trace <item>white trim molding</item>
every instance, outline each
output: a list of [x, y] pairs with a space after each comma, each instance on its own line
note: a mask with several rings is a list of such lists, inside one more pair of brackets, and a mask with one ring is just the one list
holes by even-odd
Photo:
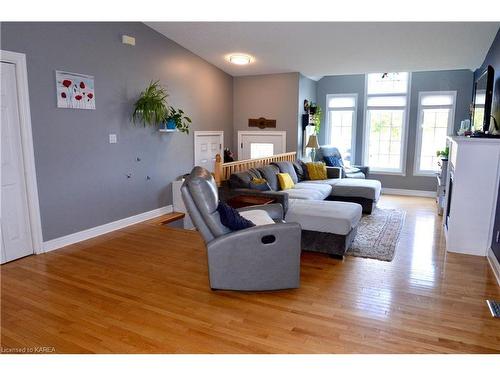
[[26, 58], [26, 54], [0, 50], [0, 61], [15, 65], [16, 79], [18, 94], [19, 116], [20, 121], [22, 149], [27, 192], [30, 225], [33, 249], [35, 254], [43, 252], [43, 241], [39, 200], [36, 176], [31, 119]]
[[[346, 94], [326, 94], [325, 127], [325, 144], [330, 145], [330, 144], [337, 147], [338, 145], [331, 141], [331, 136], [332, 130], [330, 124], [330, 112], [337, 111], [353, 111], [352, 121], [351, 138], [351, 151], [350, 153], [351, 157], [350, 164], [355, 166], [356, 142], [357, 121], [358, 103], [358, 93], [348, 93]], [[354, 106], [348, 107], [330, 107], [329, 102], [331, 98], [354, 98]]]
[[[422, 129], [423, 113], [424, 109], [441, 108], [446, 108], [450, 109], [450, 116], [448, 120], [447, 135], [453, 135], [454, 131], [454, 127], [456, 107], [456, 103], [457, 91], [420, 91], [418, 94], [418, 104], [417, 115], [416, 132], [415, 147], [413, 169], [413, 176], [418, 176], [435, 177], [437, 170], [419, 170], [422, 147]], [[422, 105], [422, 97], [432, 95], [450, 95], [453, 99], [453, 103], [450, 105], [435, 105], [437, 106]]]
[[43, 242], [43, 252], [48, 252], [82, 241], [96, 237], [122, 228], [148, 220], [173, 212], [173, 205], [169, 205], [163, 207], [142, 213], [92, 228], [47, 241]]
[[246, 135], [253, 136], [251, 135], [256, 135], [261, 136], [259, 135], [268, 136], [281, 136], [282, 152], [285, 153], [286, 151], [286, 140], [287, 132], [285, 131], [268, 131], [264, 130], [260, 131], [246, 131], [248, 130], [241, 131], [241, 130], [237, 132], [237, 139], [238, 141], [237, 146], [238, 154], [238, 158], [240, 158], [241, 154], [242, 137]]
[[382, 194], [395, 195], [407, 196], [424, 197], [435, 198], [436, 196], [436, 192], [434, 191], [414, 190], [406, 189], [386, 188], [382, 188]]
[[487, 257], [488, 261], [497, 281], [497, 282], [500, 287], [500, 264], [498, 260], [493, 252], [491, 248], [489, 248], [487, 255]]
[[[369, 154], [369, 133], [368, 129], [369, 125], [369, 109], [382, 109], [389, 110], [393, 109], [400, 110], [404, 110], [404, 116], [402, 128], [400, 151], [401, 158], [400, 163], [400, 168], [396, 169], [389, 169], [370, 167], [370, 174], [388, 174], [393, 175], [406, 176], [407, 162], [408, 137], [410, 125], [411, 93], [412, 87], [412, 72], [400, 72], [403, 73], [408, 73], [408, 78], [406, 90], [406, 93], [401, 92], [374, 94], [368, 94], [368, 81], [369, 75], [375, 73], [369, 73], [365, 74], [363, 122], [362, 153], [361, 157], [362, 165], [369, 166], [368, 160]], [[368, 100], [372, 97], [404, 97], [406, 98], [406, 105], [399, 107], [391, 107], [387, 106], [377, 107], [368, 107]]]

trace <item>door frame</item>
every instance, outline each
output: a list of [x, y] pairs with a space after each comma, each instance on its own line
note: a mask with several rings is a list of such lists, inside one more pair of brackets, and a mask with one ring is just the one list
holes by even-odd
[[237, 145], [238, 153], [238, 160], [240, 155], [242, 147], [242, 137], [246, 135], [264, 135], [281, 136], [282, 146], [283, 153], [286, 152], [286, 131], [248, 131], [244, 130], [246, 131], [238, 131], [238, 141]]
[[21, 143], [27, 195], [28, 202], [29, 218], [31, 229], [31, 237], [34, 253], [37, 254], [43, 253], [42, 246], [43, 242], [40, 209], [36, 173], [32, 129], [29, 96], [28, 78], [27, 74], [26, 55], [22, 53], [0, 50], [0, 61], [13, 64], [15, 67], [15, 71], [18, 94], [19, 115], [21, 131]]
[[223, 160], [224, 146], [224, 131], [194, 131], [194, 139], [193, 144], [194, 148], [194, 152], [193, 167], [195, 164], [197, 159], [197, 155], [196, 140], [198, 136], [207, 136], [214, 135], [219, 136], [221, 144], [221, 156]]

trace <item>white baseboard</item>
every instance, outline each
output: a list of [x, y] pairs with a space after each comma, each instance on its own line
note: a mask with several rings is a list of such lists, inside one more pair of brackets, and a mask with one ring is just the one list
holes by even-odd
[[382, 194], [397, 195], [407, 196], [426, 197], [435, 198], [436, 196], [436, 192], [434, 191], [412, 190], [406, 189], [384, 188], [382, 188]]
[[82, 241], [101, 235], [147, 220], [166, 214], [173, 212], [173, 205], [169, 205], [160, 208], [122, 219], [99, 226], [51, 240], [43, 242], [42, 247], [42, 252], [48, 252]]
[[487, 258], [489, 263], [496, 278], [498, 284], [500, 287], [500, 264], [496, 257], [491, 248], [489, 248], [488, 251]]

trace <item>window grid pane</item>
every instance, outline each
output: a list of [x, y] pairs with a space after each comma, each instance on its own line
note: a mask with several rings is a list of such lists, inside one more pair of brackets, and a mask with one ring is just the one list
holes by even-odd
[[376, 168], [390, 170], [399, 170], [401, 166], [401, 148], [402, 134], [404, 114], [404, 110], [368, 110], [369, 122], [369, 135], [368, 158], [368, 166]]
[[266, 157], [274, 155], [274, 144], [272, 143], [251, 143], [250, 146], [250, 158], [252, 159]]
[[409, 74], [406, 72], [401, 72], [397, 73], [378, 73], [368, 74], [367, 89], [367, 95], [378, 94], [401, 93], [407, 93], [408, 88], [408, 84]]
[[443, 150], [446, 146], [446, 136], [451, 112], [451, 108], [426, 108], [421, 111], [421, 122], [419, 130], [421, 133], [420, 158], [418, 168], [419, 171], [438, 171], [438, 166], [437, 164], [439, 159], [436, 155], [437, 150]]
[[354, 96], [347, 96], [343, 97], [333, 97], [329, 98], [328, 105], [329, 108], [353, 108], [355, 107], [355, 103], [356, 101]]
[[329, 143], [338, 148], [343, 158], [344, 164], [348, 166], [352, 163], [352, 151], [351, 147], [352, 143], [352, 136], [354, 116], [354, 110], [337, 110], [331, 109], [329, 112], [329, 120], [330, 136]]

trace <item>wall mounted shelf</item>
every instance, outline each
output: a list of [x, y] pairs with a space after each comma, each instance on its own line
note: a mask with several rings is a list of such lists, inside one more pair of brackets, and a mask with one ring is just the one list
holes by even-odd
[[173, 133], [178, 132], [178, 129], [159, 129], [159, 132], [166, 133]]

